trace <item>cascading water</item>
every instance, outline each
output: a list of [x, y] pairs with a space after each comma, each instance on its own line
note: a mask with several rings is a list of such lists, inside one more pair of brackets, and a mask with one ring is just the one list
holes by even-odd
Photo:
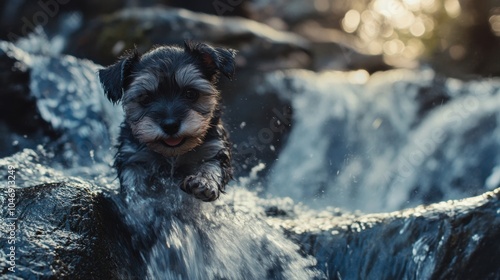
[[294, 112], [294, 124], [289, 140], [270, 172], [268, 183], [268, 193], [280, 196], [290, 196], [296, 201], [302, 201], [313, 207], [333, 206], [369, 212], [390, 211], [425, 203], [469, 197], [486, 191], [486, 181], [491, 177], [500, 162], [496, 152], [500, 149], [500, 133], [498, 123], [500, 116], [499, 81], [483, 80], [467, 82], [437, 77], [432, 70], [411, 71], [405, 70], [394, 70], [368, 76], [367, 72], [327, 72], [319, 74], [303, 71], [278, 72], [268, 78], [266, 86], [274, 87], [275, 91], [291, 101]]

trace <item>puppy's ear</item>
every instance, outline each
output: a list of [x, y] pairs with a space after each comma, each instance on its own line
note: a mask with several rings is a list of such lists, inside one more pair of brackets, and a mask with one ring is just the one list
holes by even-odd
[[189, 41], [185, 41], [185, 48], [186, 52], [190, 53], [197, 57], [205, 69], [205, 73], [210, 80], [216, 80], [220, 72], [230, 79], [232, 79], [234, 75], [235, 69], [235, 63], [234, 59], [236, 54], [236, 51], [232, 49], [220, 48], [215, 48], [203, 43], [194, 43]]
[[105, 92], [105, 94], [110, 101], [116, 104], [121, 100], [123, 94], [123, 90], [127, 85], [128, 80], [133, 64], [138, 61], [139, 57], [137, 50], [134, 50], [124, 55], [118, 62], [98, 71], [99, 78]]

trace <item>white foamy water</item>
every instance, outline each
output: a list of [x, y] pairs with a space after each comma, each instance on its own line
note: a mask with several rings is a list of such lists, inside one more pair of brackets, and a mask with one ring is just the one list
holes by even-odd
[[485, 182], [499, 163], [500, 133], [498, 123], [500, 116], [499, 82], [492, 80], [480, 80], [467, 83], [438, 77], [430, 70], [413, 71], [405, 70], [395, 70], [375, 74], [364, 82], [353, 83], [351, 77], [357, 73], [329, 72], [317, 74], [306, 71], [279, 72], [269, 77], [267, 83], [292, 102], [294, 121], [289, 139], [278, 159], [272, 168], [268, 180], [268, 192], [277, 196], [287, 196], [315, 207], [332, 206], [369, 212], [390, 211], [423, 203], [474, 196], [485, 191]]

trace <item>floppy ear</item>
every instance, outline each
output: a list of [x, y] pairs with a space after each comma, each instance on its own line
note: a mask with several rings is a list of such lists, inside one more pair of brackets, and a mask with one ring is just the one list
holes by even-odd
[[204, 67], [205, 69], [204, 74], [211, 80], [216, 81], [220, 73], [221, 73], [230, 79], [232, 79], [234, 75], [235, 69], [235, 63], [234, 59], [236, 54], [236, 51], [232, 49], [220, 48], [215, 48], [203, 43], [196, 43], [185, 41], [185, 48], [186, 52], [190, 53], [196, 56]]
[[99, 78], [104, 90], [105, 94], [109, 100], [115, 104], [121, 100], [123, 94], [123, 90], [127, 85], [127, 80], [130, 74], [131, 69], [133, 64], [137, 61], [139, 57], [138, 53], [135, 49], [134, 51], [129, 53], [124, 56], [116, 63], [98, 71]]

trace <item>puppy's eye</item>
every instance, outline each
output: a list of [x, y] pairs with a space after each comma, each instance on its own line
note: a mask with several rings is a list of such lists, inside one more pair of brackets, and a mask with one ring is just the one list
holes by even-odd
[[196, 101], [199, 97], [200, 94], [199, 91], [192, 89], [186, 89], [184, 92], [184, 94], [185, 98], [191, 101]]
[[144, 95], [144, 96], [140, 98], [138, 102], [143, 106], [147, 106], [148, 105], [153, 101], [153, 97], [152, 96], [148, 94], [149, 95]]

